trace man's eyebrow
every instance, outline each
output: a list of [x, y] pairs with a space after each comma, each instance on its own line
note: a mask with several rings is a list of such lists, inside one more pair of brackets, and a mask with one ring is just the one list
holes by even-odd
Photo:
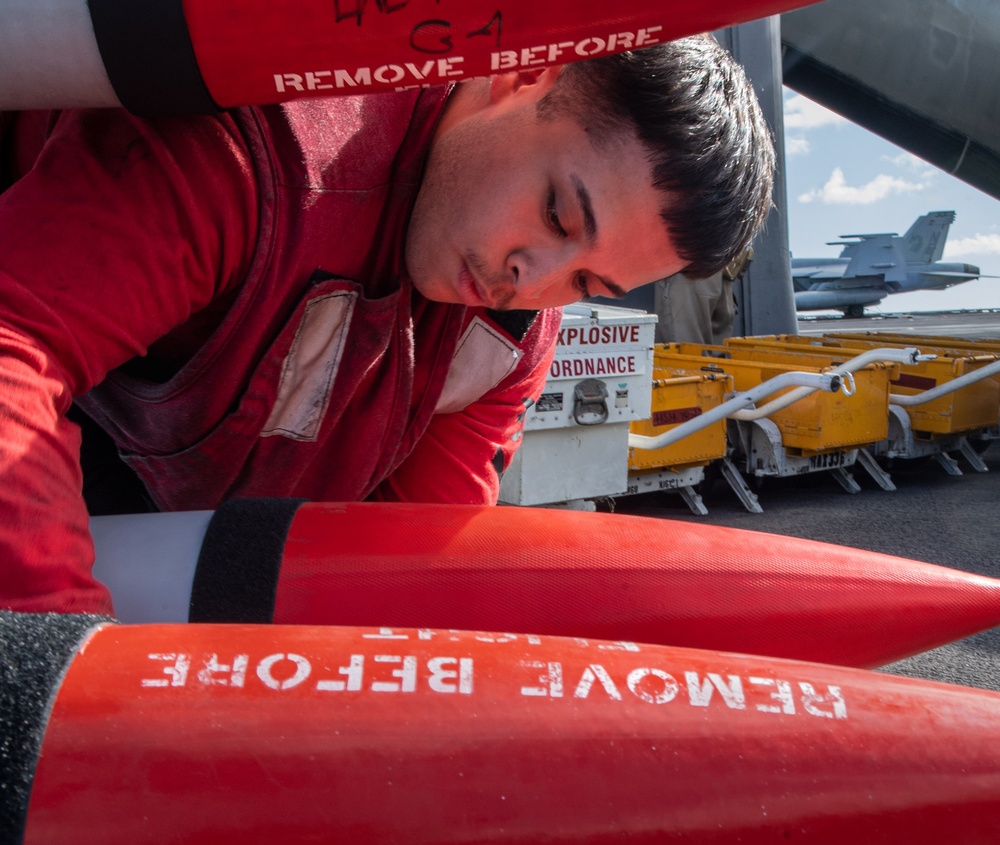
[[577, 198], [581, 208], [583, 218], [584, 232], [589, 245], [593, 246], [597, 238], [597, 225], [589, 192], [581, 179], [575, 174], [570, 174], [570, 179], [574, 187]]
[[[589, 245], [593, 247], [597, 239], [597, 224], [590, 194], [583, 182], [577, 174], [570, 174], [570, 180], [573, 185], [581, 209], [585, 236]], [[627, 291], [619, 285], [609, 279], [602, 277], [598, 277], [605, 289], [609, 291], [614, 298], [620, 299], [626, 296]]]

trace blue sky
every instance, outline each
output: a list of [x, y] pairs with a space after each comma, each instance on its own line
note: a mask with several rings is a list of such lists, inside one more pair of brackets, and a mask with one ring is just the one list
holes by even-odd
[[[956, 215], [942, 259], [978, 265], [982, 273], [1000, 276], [1000, 202], [792, 91], [784, 89], [785, 148], [790, 248], [794, 257], [836, 257], [839, 247], [825, 245], [844, 234], [876, 232], [905, 232], [917, 217], [929, 211], [954, 210]], [[889, 296], [878, 306], [867, 308], [869, 313], [910, 312], [978, 308], [1000, 308], [1000, 278], [975, 280], [943, 291], [925, 291]]]

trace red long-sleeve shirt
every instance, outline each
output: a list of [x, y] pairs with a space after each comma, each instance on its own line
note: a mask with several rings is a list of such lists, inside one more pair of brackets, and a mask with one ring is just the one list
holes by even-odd
[[559, 313], [502, 315], [424, 300], [411, 286], [402, 263], [405, 229], [430, 137], [448, 91], [434, 90], [297, 103], [202, 118], [141, 120], [116, 110], [18, 114], [8, 132], [3, 174], [11, 185], [0, 196], [0, 606], [19, 610], [110, 611], [108, 592], [89, 575], [93, 556], [78, 464], [79, 434], [63, 417], [74, 397], [111, 434], [160, 507], [173, 510], [211, 508], [234, 496], [294, 496], [326, 501], [370, 498], [477, 503], [496, 502], [500, 467], [511, 460], [526, 401], [540, 393], [554, 345]]

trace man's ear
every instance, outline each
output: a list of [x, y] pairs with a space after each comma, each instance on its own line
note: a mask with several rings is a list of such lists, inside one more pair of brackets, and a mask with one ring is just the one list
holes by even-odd
[[521, 100], [531, 100], [538, 101], [548, 93], [563, 71], [564, 65], [555, 65], [551, 67], [523, 69], [511, 71], [490, 77], [490, 102], [496, 104], [510, 97], [516, 97]]

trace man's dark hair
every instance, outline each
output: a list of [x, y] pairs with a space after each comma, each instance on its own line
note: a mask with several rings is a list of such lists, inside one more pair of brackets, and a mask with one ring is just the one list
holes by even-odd
[[703, 35], [567, 65], [557, 84], [539, 105], [540, 117], [569, 112], [593, 133], [598, 144], [630, 128], [650, 152], [654, 187], [672, 195], [660, 214], [681, 257], [689, 262], [682, 272], [693, 278], [705, 278], [721, 270], [748, 245], [763, 223], [770, 207], [774, 165], [773, 142], [754, 92], [741, 67], [711, 36]]

